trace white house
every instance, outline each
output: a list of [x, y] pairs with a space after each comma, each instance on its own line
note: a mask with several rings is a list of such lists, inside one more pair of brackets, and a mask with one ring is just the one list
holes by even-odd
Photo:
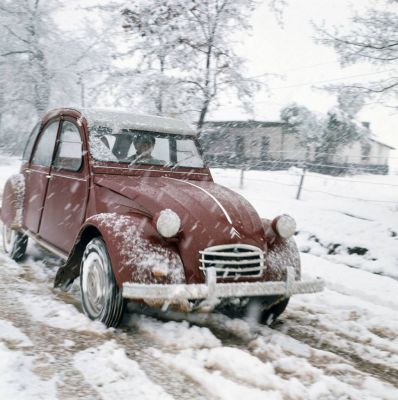
[[388, 173], [389, 154], [392, 147], [380, 141], [372, 134], [367, 140], [357, 141], [339, 148], [336, 153], [328, 155], [327, 162], [323, 161], [323, 167], [317, 159], [314, 148], [307, 149], [300, 144], [295, 136], [286, 132], [286, 126], [283, 122], [259, 121], [248, 120], [250, 121], [212, 121], [207, 123], [201, 137], [208, 160], [213, 165], [267, 169], [286, 169], [293, 165], [302, 164], [305, 160], [309, 168], [323, 172], [339, 174], [345, 172], [348, 167], [375, 173]]

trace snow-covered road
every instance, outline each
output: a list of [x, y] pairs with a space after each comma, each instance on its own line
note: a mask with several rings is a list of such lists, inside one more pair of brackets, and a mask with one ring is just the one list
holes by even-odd
[[[367, 259], [361, 264], [358, 260], [354, 269], [322, 252], [312, 251], [302, 254], [303, 272], [306, 277], [321, 276], [327, 281], [327, 289], [321, 294], [295, 296], [278, 323], [272, 329], [237, 319], [233, 320], [219, 315], [162, 315], [157, 318], [134, 314], [131, 308], [120, 328], [107, 330], [102, 325], [89, 321], [80, 311], [77, 284], [71, 293], [66, 294], [52, 288], [52, 281], [58, 261], [30, 244], [28, 258], [19, 265], [0, 253], [0, 399], [177, 399], [279, 399], [283, 400], [334, 399], [398, 399], [398, 281], [389, 275], [398, 265], [386, 265], [385, 276], [372, 273]], [[309, 201], [300, 203], [288, 200], [283, 204], [270, 203], [271, 212], [284, 205], [289, 213], [297, 211], [306, 231], [319, 219], [320, 224], [330, 208], [339, 212], [342, 205], [324, 204], [317, 209], [317, 215], [310, 219]], [[260, 190], [246, 187], [242, 193], [255, 204], [261, 214], [265, 216], [265, 205], [259, 205]], [[397, 213], [387, 209], [385, 220], [379, 210], [377, 235], [382, 235]], [[373, 248], [365, 233], [356, 239], [375, 253], [379, 248]], [[10, 166], [0, 167], [1, 182], [16, 166], [12, 161]], [[235, 189], [231, 174], [221, 178], [221, 172], [216, 178]], [[332, 233], [318, 225], [316, 234], [326, 239]], [[313, 246], [312, 242], [298, 235], [300, 246]], [[386, 257], [386, 263], [394, 259], [394, 249]], [[351, 204], [345, 203], [344, 208], [350, 212]], [[355, 206], [357, 213], [365, 211]], [[264, 198], [271, 196], [264, 190]], [[350, 240], [347, 235], [340, 240]]]

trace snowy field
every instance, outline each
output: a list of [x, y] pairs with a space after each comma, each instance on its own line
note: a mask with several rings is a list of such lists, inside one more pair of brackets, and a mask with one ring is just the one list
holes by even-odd
[[[107, 330], [102, 325], [89, 321], [80, 311], [77, 289], [67, 294], [52, 289], [52, 281], [59, 261], [31, 244], [28, 249], [29, 257], [18, 265], [0, 253], [0, 399], [139, 399], [336, 400], [398, 399], [398, 176], [356, 176], [329, 179], [313, 173], [306, 177], [301, 201], [294, 200], [299, 176], [293, 173], [267, 172], [246, 172], [244, 188], [239, 190], [239, 171], [215, 170], [214, 177], [216, 181], [241, 193], [256, 207], [262, 217], [272, 217], [283, 212], [293, 215], [298, 221], [297, 241], [302, 252], [303, 272], [306, 277], [322, 276], [326, 281], [326, 289], [322, 294], [293, 296], [286, 312], [272, 328], [254, 325], [242, 320], [234, 320], [218, 315], [179, 315], [163, 316], [162, 320], [134, 314], [131, 309], [120, 328]], [[16, 160], [0, 157], [0, 185], [19, 168]]]

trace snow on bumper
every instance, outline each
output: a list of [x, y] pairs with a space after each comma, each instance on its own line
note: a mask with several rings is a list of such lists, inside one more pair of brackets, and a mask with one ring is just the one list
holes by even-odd
[[280, 295], [285, 297], [289, 297], [294, 294], [315, 293], [323, 290], [324, 286], [324, 281], [320, 279], [305, 281], [295, 281], [294, 276], [295, 275], [294, 268], [288, 266], [286, 281], [251, 282], [229, 283], [216, 283], [216, 271], [212, 268], [207, 268], [207, 276], [206, 283], [202, 284], [169, 284], [171, 285], [123, 283], [123, 297], [128, 299], [156, 301], [171, 303], [190, 300], [208, 299], [229, 298], [259, 296], [267, 296]]

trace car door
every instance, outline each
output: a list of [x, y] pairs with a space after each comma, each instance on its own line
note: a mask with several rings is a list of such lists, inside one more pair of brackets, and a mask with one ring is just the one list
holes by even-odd
[[39, 233], [40, 237], [56, 247], [68, 253], [73, 246], [76, 237], [85, 218], [85, 214], [89, 185], [89, 179], [88, 166], [84, 159], [83, 152], [83, 138], [81, 130], [72, 118], [62, 118], [59, 136], [52, 166]]
[[48, 122], [41, 131], [35, 143], [30, 160], [23, 172], [25, 179], [24, 217], [24, 226], [30, 231], [38, 234], [39, 226], [47, 190], [51, 165], [59, 126], [59, 119], [55, 119]]

